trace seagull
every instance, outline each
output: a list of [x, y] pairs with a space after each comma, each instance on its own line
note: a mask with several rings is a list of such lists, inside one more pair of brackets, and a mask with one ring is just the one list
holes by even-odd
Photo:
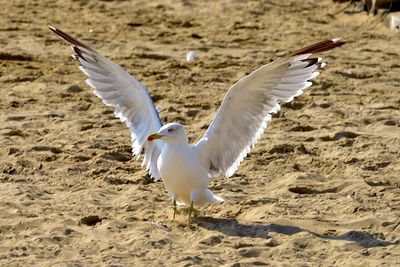
[[282, 108], [279, 103], [292, 101], [295, 97], [301, 95], [305, 89], [312, 85], [311, 80], [320, 74], [317, 69], [325, 66], [320, 57], [311, 57], [312, 54], [327, 51], [345, 44], [340, 38], [321, 41], [296, 51], [260, 67], [242, 78], [230, 87], [213, 120], [204, 134], [195, 144], [190, 144], [184, 126], [178, 123], [168, 123], [164, 125], [146, 87], [121, 67], [82, 42], [59, 29], [49, 26], [50, 30], [72, 44], [73, 58], [80, 63], [80, 69], [88, 78], [86, 82], [106, 105], [115, 107], [115, 116], [129, 127], [131, 134], [132, 152], [138, 161], [143, 150], [144, 158], [142, 164], [155, 181], [161, 179], [172, 199], [174, 220], [178, 205], [189, 206], [188, 217], [189, 222], [195, 205], [224, 202], [222, 198], [214, 194], [208, 187], [210, 180], [214, 177], [223, 175], [229, 177], [233, 175], [241, 163], [260, 138], [274, 114]]

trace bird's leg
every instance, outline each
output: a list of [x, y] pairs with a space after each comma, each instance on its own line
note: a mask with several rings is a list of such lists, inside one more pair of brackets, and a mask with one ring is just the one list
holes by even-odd
[[188, 213], [188, 217], [187, 221], [188, 227], [190, 224], [190, 219], [192, 214], [194, 210], [193, 206], [194, 204], [194, 202], [197, 198], [197, 194], [196, 190], [193, 190], [190, 194], [190, 205]]
[[171, 220], [175, 220], [176, 213], [177, 211], [176, 199], [176, 195], [174, 192], [172, 196], [173, 208], [173, 219]]
[[194, 209], [193, 208], [193, 202], [192, 200], [189, 208], [188, 217], [187, 221], [188, 219], [188, 226], [190, 222], [191, 215]]
[[176, 200], [174, 200], [173, 203], [173, 220], [175, 220], [175, 218], [177, 210]]

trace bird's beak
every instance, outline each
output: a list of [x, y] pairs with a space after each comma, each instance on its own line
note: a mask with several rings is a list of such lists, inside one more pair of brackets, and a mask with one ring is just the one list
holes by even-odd
[[152, 141], [156, 139], [161, 139], [161, 138], [165, 136], [163, 135], [161, 135], [157, 133], [149, 135], [147, 139], [148, 141]]

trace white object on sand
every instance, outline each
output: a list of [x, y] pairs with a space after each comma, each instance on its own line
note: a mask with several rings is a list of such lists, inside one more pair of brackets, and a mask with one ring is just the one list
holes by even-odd
[[208, 189], [210, 178], [221, 175], [228, 177], [232, 176], [251, 149], [260, 138], [271, 118], [271, 114], [277, 112], [280, 108], [278, 101], [290, 102], [295, 97], [303, 93], [302, 91], [313, 84], [309, 81], [320, 73], [315, 70], [322, 65], [321, 58], [311, 57], [311, 54], [329, 50], [344, 44], [340, 39], [327, 40], [311, 45], [261, 67], [236, 82], [228, 91], [214, 119], [200, 140], [194, 145], [189, 145], [187, 135], [183, 126], [177, 123], [169, 123], [164, 126], [146, 88], [118, 65], [104, 57], [90, 47], [60, 30], [50, 27], [51, 30], [71, 43], [74, 53], [73, 57], [82, 64], [80, 68], [88, 77], [87, 82], [93, 89], [95, 94], [102, 99], [105, 104], [115, 107], [115, 115], [128, 125], [131, 131], [133, 154], [139, 157], [144, 146], [145, 150], [143, 164], [155, 180], [162, 179], [167, 190], [171, 195], [174, 206], [174, 218], [177, 204], [189, 205], [189, 219], [193, 208], [193, 204], [212, 203], [219, 203], [224, 201]]
[[190, 62], [195, 61], [199, 59], [198, 55], [193, 51], [189, 51], [186, 55], [186, 61]]

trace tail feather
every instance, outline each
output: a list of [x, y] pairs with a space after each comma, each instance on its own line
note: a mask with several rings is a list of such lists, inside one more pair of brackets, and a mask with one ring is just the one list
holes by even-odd
[[207, 195], [208, 201], [212, 203], [220, 203], [224, 202], [224, 199], [214, 194], [211, 190], [207, 189], [206, 193]]

